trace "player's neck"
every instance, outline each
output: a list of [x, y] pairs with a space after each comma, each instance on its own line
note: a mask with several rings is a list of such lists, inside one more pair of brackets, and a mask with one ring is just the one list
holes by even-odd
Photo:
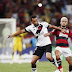
[[33, 25], [36, 27], [40, 24], [36, 24], [38, 25]]
[[62, 29], [66, 29], [66, 26], [61, 26]]

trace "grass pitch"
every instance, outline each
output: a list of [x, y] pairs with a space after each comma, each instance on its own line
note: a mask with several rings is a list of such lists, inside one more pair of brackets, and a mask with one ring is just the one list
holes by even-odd
[[[11, 64], [8, 63], [4, 64], [0, 63], [0, 72], [32, 72], [31, 68], [31, 64], [30, 63], [16, 64], [17, 63]], [[37, 65], [37, 71], [40, 72], [53, 72], [57, 69], [54, 65], [47, 61], [48, 62], [38, 62]], [[64, 70], [64, 72], [68, 72], [68, 63], [65, 61], [62, 62], [62, 63]]]

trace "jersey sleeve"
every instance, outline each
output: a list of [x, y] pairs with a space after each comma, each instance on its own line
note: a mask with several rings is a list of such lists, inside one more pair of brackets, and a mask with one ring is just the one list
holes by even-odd
[[54, 29], [50, 32], [54, 35], [56, 35], [56, 29]]
[[24, 33], [19, 35], [22, 37], [23, 37], [27, 35], [27, 33]]
[[26, 33], [27, 32], [31, 32], [31, 27], [29, 26], [25, 28]]
[[50, 24], [46, 22], [44, 22], [44, 26], [47, 27], [49, 27]]
[[70, 30], [69, 38], [70, 36], [72, 39], [72, 31]]

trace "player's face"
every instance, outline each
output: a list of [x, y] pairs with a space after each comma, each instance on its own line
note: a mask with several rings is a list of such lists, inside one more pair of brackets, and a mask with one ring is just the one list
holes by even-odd
[[36, 18], [32, 18], [32, 22], [36, 27], [38, 24], [38, 19]]
[[63, 19], [60, 23], [62, 27], [65, 26], [67, 26], [68, 22], [66, 19]]

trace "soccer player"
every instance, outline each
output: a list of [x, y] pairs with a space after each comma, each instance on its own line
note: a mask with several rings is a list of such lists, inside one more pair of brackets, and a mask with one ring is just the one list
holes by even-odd
[[61, 26], [59, 27], [66, 30], [66, 33], [63, 33], [59, 30], [53, 29], [50, 33], [46, 33], [44, 36], [46, 37], [51, 35], [53, 35], [51, 34], [56, 35], [56, 45], [55, 52], [56, 58], [58, 65], [58, 70], [59, 68], [60, 72], [63, 72], [63, 70], [60, 57], [62, 53], [68, 62], [69, 64], [69, 72], [71, 72], [72, 70], [72, 59], [71, 55], [72, 57], [71, 53], [68, 42], [68, 37], [72, 37], [72, 31], [70, 30], [66, 27], [68, 23], [68, 19], [66, 17], [62, 17], [60, 23]]
[[[21, 34], [17, 36], [14, 37], [14, 44], [13, 48], [12, 59], [14, 58], [14, 51], [15, 53], [18, 49], [19, 55], [19, 60], [21, 60], [21, 55], [23, 42], [23, 37], [28, 33], [25, 33]], [[20, 27], [17, 27], [16, 29], [17, 33], [20, 29]]]
[[36, 68], [36, 64], [37, 60], [41, 58], [43, 55], [45, 51], [46, 53], [46, 58], [55, 65], [55, 62], [52, 56], [51, 55], [52, 48], [51, 43], [49, 36], [45, 37], [44, 36], [45, 33], [49, 33], [48, 32], [47, 28], [52, 28], [60, 30], [63, 32], [64, 32], [66, 31], [58, 27], [51, 25], [46, 22], [39, 22], [36, 16], [32, 16], [31, 19], [32, 24], [27, 27], [23, 30], [21, 30], [18, 32], [12, 35], [7, 36], [9, 37], [13, 37], [22, 33], [29, 32], [31, 32], [36, 36], [37, 40], [36, 46], [37, 46], [34, 52], [31, 63], [32, 67], [32, 71], [35, 72], [37, 72]]

